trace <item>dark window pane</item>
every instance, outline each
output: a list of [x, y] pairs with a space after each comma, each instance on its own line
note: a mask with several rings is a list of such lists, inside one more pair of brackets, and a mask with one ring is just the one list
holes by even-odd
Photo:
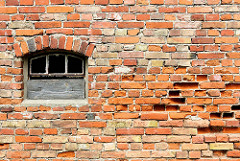
[[69, 56], [68, 59], [68, 73], [83, 73], [83, 67], [82, 60], [74, 57]]
[[46, 73], [46, 57], [39, 57], [41, 58], [33, 59], [32, 60], [31, 69], [31, 73]]
[[53, 56], [49, 56], [49, 73], [65, 73], [65, 56], [63, 55], [51, 55]]

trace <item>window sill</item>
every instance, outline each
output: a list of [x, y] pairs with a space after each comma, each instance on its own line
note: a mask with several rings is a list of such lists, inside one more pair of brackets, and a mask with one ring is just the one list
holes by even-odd
[[86, 105], [88, 105], [88, 100], [86, 99], [79, 100], [75, 99], [69, 100], [26, 100], [28, 99], [24, 100], [21, 104], [21, 106], [40, 106], [40, 105], [53, 107], [60, 106], [71, 106], [80, 107]]

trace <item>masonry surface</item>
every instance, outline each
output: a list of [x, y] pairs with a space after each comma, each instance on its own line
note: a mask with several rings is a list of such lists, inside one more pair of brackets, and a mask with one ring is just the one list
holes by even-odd
[[[240, 61], [240, 46], [239, 42], [240, 28], [240, 0], [234, 0], [0, 0], [0, 139], [0, 158], [4, 161], [78, 161], [194, 161], [240, 161], [240, 129], [239, 125], [240, 113], [239, 97], [240, 93], [240, 77], [239, 73]], [[38, 51], [50, 49], [72, 51], [86, 56], [88, 63], [88, 103], [74, 106], [69, 105], [47, 106], [43, 104], [37, 104], [33, 106], [23, 106], [24, 94], [23, 70], [23, 64], [24, 58]]]

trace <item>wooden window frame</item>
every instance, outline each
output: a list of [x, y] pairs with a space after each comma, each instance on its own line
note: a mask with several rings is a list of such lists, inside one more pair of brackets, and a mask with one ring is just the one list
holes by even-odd
[[[29, 67], [28, 72], [28, 76], [34, 78], [32, 77], [40, 78], [40, 79], [45, 77], [72, 77], [70, 78], [76, 77], [74, 78], [80, 77], [84, 77], [85, 75], [85, 62], [83, 58], [76, 56], [63, 53], [50, 53], [52, 54], [47, 54], [39, 56], [37, 56], [29, 58], [28, 67]], [[49, 56], [53, 56], [55, 55], [63, 55], [65, 58], [65, 72], [63, 73], [49, 73]], [[68, 63], [68, 59], [69, 57], [73, 57], [77, 59], [79, 59], [79, 61], [82, 61], [82, 73], [68, 73], [68, 67], [69, 69]], [[38, 59], [42, 57], [46, 57], [46, 66], [45, 73], [32, 73], [32, 61]]]
[[[25, 105], [40, 105], [38, 104], [46, 105], [50, 105], [55, 106], [60, 104], [69, 105], [86, 105], [88, 101], [87, 99], [88, 95], [88, 81], [87, 77], [88, 69], [88, 61], [87, 57], [78, 53], [59, 50], [43, 50], [30, 55], [26, 55], [24, 58], [24, 65], [23, 69], [24, 77], [24, 100], [22, 104]], [[74, 73], [60, 73], [60, 75], [52, 74], [46, 76], [46, 70], [44, 74], [44, 76], [42, 73], [38, 73], [37, 75], [31, 76], [31, 74], [35, 74], [36, 73], [30, 73], [30, 69], [31, 65], [30, 60], [33, 60], [38, 58], [45, 57], [48, 55], [50, 56], [55, 54], [59, 55], [61, 54], [65, 56], [69, 56], [74, 57], [83, 62], [81, 64], [80, 66], [80, 62], [78, 66], [78, 62], [72, 58], [73, 64], [70, 63], [70, 68], [69, 72], [76, 72]], [[74, 90], [79, 90], [79, 86], [75, 88], [76, 81], [78, 81], [79, 79], [78, 85], [80, 85], [83, 92], [81, 96], [78, 94], [80, 97], [77, 96], [60, 98], [58, 97], [45, 97], [47, 98], [40, 97], [37, 99], [29, 95], [32, 89], [31, 84], [32, 81], [38, 81], [36, 80], [40, 81], [40, 83], [53, 80], [53, 82], [57, 80], [64, 82], [65, 81], [69, 80], [70, 86], [67, 87], [74, 87], [70, 90], [76, 91]], [[82, 70], [78, 69], [76, 71], [74, 67], [75, 67], [82, 67]], [[43, 70], [35, 70], [35, 72], [40, 72], [44, 72]], [[40, 69], [47, 68], [45, 67], [41, 68], [38, 69]], [[39, 64], [41, 65], [41, 61]], [[63, 72], [63, 68], [62, 71], [60, 72]], [[45, 60], [44, 63], [46, 63]], [[62, 61], [63, 63], [63, 58]], [[80, 73], [75, 73], [78, 72]], [[73, 83], [71, 82], [74, 81]]]

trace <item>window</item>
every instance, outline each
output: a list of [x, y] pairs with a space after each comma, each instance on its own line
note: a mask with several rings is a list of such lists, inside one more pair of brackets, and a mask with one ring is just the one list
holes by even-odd
[[27, 79], [25, 79], [25, 85], [27, 86], [25, 92], [25, 98], [32, 100], [40, 100], [73, 99], [82, 99], [86, 98], [85, 67], [85, 61], [86, 63], [85, 57], [83, 57], [72, 54], [62, 52], [58, 52], [49, 52], [42, 54], [34, 54], [37, 56], [29, 57], [27, 61], [28, 63]]

